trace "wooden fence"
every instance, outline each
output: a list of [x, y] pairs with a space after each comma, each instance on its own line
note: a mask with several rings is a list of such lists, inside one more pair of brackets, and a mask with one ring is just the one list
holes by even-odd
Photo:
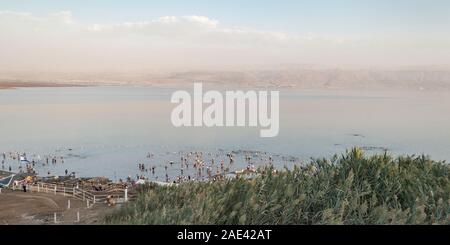
[[[88, 191], [81, 188], [75, 187], [69, 187], [61, 185], [48, 183], [35, 183], [33, 184], [27, 184], [26, 187], [27, 191], [34, 192], [50, 193], [62, 195], [69, 197], [75, 198], [81, 200], [86, 201], [88, 206], [93, 205], [99, 203], [106, 203], [108, 196], [112, 197], [116, 203], [123, 203], [128, 201], [134, 198], [134, 196], [129, 196], [127, 188], [123, 189], [116, 188], [102, 191], [97, 194], [93, 191]], [[13, 185], [12, 188], [14, 190], [21, 190], [20, 186]]]

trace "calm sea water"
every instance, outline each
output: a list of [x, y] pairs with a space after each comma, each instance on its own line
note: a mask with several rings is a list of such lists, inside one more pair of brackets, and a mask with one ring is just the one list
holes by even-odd
[[[192, 151], [202, 151], [206, 160], [227, 161], [226, 153], [235, 151], [237, 159], [234, 168], [238, 169], [246, 166], [245, 155], [254, 155], [254, 165], [263, 164], [265, 157], [272, 156], [277, 166], [290, 166], [313, 157], [327, 157], [355, 146], [365, 147], [369, 153], [382, 151], [386, 149], [394, 154], [428, 154], [438, 160], [450, 160], [450, 93], [445, 92], [345, 91], [280, 91], [280, 134], [274, 138], [259, 138], [259, 128], [174, 128], [170, 121], [170, 114], [175, 105], [170, 103], [170, 94], [178, 89], [146, 87], [71, 87], [67, 88], [28, 88], [0, 90], [0, 152], [26, 152], [29, 159], [44, 159], [48, 156], [64, 156], [64, 163], [35, 166], [41, 175], [54, 174], [63, 174], [65, 169], [76, 172], [78, 176], [106, 176], [116, 180], [130, 175], [136, 176], [138, 163], [156, 167], [157, 174], [143, 173], [151, 178], [163, 178], [163, 167], [171, 160], [175, 164], [168, 170], [171, 176], [179, 174], [180, 156]], [[20, 164], [8, 158], [3, 167], [17, 170]], [[152, 158], [147, 158], [148, 153], [153, 154]]]

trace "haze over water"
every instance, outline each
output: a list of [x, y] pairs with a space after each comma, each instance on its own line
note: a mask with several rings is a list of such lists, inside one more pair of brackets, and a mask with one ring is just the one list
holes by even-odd
[[[418, 92], [326, 90], [280, 91], [280, 134], [274, 138], [259, 138], [259, 128], [238, 127], [230, 128], [174, 128], [170, 121], [170, 113], [176, 105], [170, 103], [170, 95], [178, 89], [147, 87], [117, 87], [24, 88], [7, 90], [0, 90], [0, 152], [25, 152], [29, 158], [50, 155], [65, 156], [65, 164], [37, 167], [41, 175], [45, 175], [49, 169], [54, 174], [63, 175], [65, 169], [76, 172], [78, 176], [105, 176], [116, 179], [136, 174], [138, 162], [148, 165], [162, 166], [169, 161], [179, 162], [180, 155], [192, 151], [201, 151], [209, 154], [209, 158], [226, 159], [226, 152], [237, 151], [236, 169], [245, 168], [244, 155], [240, 150], [260, 152], [274, 157], [276, 167], [291, 166], [311, 157], [327, 157], [336, 153], [341, 153], [353, 146], [363, 147], [370, 152], [381, 152], [385, 149], [395, 154], [428, 154], [438, 160], [450, 160], [450, 114], [450, 99], [448, 92]], [[155, 155], [152, 159], [145, 158], [149, 152]], [[6, 166], [11, 165], [17, 169], [17, 164], [6, 162]], [[293, 157], [288, 161], [282, 157]]]

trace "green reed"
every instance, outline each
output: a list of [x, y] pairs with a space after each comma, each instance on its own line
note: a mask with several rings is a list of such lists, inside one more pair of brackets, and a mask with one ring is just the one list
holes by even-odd
[[386, 153], [366, 157], [361, 149], [355, 148], [340, 156], [335, 156], [330, 159], [316, 159], [293, 168], [275, 172], [271, 167], [261, 168], [259, 177], [249, 180], [243, 178], [212, 183], [193, 182], [170, 187], [151, 185], [140, 188], [137, 200], [128, 204], [104, 219], [106, 224], [450, 224], [450, 167], [447, 163], [434, 161], [425, 156], [404, 156], [395, 158]]

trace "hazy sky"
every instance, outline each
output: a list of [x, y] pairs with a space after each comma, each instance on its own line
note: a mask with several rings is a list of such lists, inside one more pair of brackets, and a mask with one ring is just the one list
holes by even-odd
[[122, 1], [44, 0], [38, 1], [0, 0], [0, 69], [7, 70], [144, 70], [229, 69], [244, 67], [279, 67], [284, 65], [311, 64], [338, 67], [384, 67], [450, 65], [450, 1], [440, 0], [429, 1], [425, 0], [347, 0], [335, 1], [239, 0], [208, 0]]

